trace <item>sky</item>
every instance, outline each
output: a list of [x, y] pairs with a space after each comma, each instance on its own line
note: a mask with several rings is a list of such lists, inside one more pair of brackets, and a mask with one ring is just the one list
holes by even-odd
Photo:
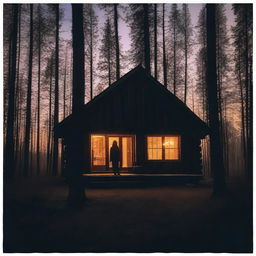
[[[64, 11], [63, 24], [61, 31], [61, 36], [65, 39], [70, 39], [71, 37], [71, 25], [72, 19], [71, 8], [71, 4], [61, 4], [61, 9], [62, 7]], [[119, 19], [119, 33], [121, 38], [121, 42], [125, 51], [129, 49], [130, 47], [130, 41], [129, 34], [130, 30], [127, 24], [121, 19]], [[195, 27], [197, 23], [199, 13], [202, 7], [202, 4], [188, 4], [190, 10], [192, 26]], [[232, 9], [232, 4], [225, 4], [226, 8], [227, 22], [228, 29], [234, 22], [234, 15]], [[95, 10], [99, 18], [99, 23], [100, 27], [104, 24], [105, 18], [106, 17], [104, 11], [99, 9], [97, 5], [98, 4], [94, 5], [96, 6]], [[120, 11], [120, 12], [121, 17], [125, 17], [122, 11]], [[172, 5], [168, 3], [167, 6], [168, 6]], [[168, 13], [166, 13], [167, 17]]]

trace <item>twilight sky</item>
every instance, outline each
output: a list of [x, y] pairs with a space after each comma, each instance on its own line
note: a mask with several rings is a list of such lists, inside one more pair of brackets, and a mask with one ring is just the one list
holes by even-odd
[[[63, 26], [62, 29], [61, 34], [63, 38], [67, 39], [71, 38], [71, 23], [72, 19], [71, 12], [71, 4], [62, 4], [60, 5], [64, 10]], [[127, 25], [122, 19], [119, 19], [119, 32], [121, 37], [121, 41], [124, 50], [128, 50], [130, 45], [129, 33], [129, 29]], [[195, 27], [197, 23], [198, 17], [199, 12], [202, 7], [202, 4], [188, 4], [190, 11], [192, 24], [194, 28]], [[231, 4], [226, 4], [226, 9], [227, 21], [228, 29], [232, 23], [233, 25], [234, 17]], [[97, 4], [95, 4], [96, 8], [95, 9], [99, 19], [100, 28], [104, 23], [105, 19], [105, 15], [103, 11], [98, 8], [97, 9]], [[172, 5], [169, 3], [165, 5], [167, 6], [166, 10], [166, 16], [168, 16], [168, 6]], [[121, 10], [119, 14], [123, 17], [125, 16], [124, 15]], [[168, 20], [168, 17], [166, 19], [166, 24]]]

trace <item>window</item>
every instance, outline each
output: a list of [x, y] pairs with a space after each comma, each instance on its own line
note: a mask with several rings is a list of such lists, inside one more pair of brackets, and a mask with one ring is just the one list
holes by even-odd
[[179, 160], [180, 156], [179, 151], [180, 153], [180, 137], [178, 136], [148, 136], [147, 139], [147, 144], [148, 160]]

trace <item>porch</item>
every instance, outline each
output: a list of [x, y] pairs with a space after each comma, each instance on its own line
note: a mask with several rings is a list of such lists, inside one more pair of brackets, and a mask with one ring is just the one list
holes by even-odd
[[141, 186], [164, 185], [187, 184], [187, 183], [196, 184], [203, 178], [203, 174], [162, 174], [146, 173], [144, 174], [140, 173], [120, 172], [120, 175], [116, 175], [112, 172], [106, 172], [102, 173], [87, 173], [83, 174], [84, 181], [87, 186], [91, 186], [98, 185], [106, 187], [111, 186], [130, 186], [137, 185]]

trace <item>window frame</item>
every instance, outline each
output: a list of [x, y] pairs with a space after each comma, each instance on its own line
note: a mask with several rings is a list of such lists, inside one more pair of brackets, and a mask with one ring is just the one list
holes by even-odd
[[[156, 134], [150, 134], [145, 136], [146, 144], [146, 160], [152, 162], [180, 162], [181, 160], [181, 135], [179, 134], [166, 134], [162, 135]], [[161, 137], [162, 141], [162, 159], [149, 159], [148, 156], [148, 137]], [[163, 144], [165, 141], [165, 137], [178, 137], [178, 159], [165, 159], [165, 146]]]

